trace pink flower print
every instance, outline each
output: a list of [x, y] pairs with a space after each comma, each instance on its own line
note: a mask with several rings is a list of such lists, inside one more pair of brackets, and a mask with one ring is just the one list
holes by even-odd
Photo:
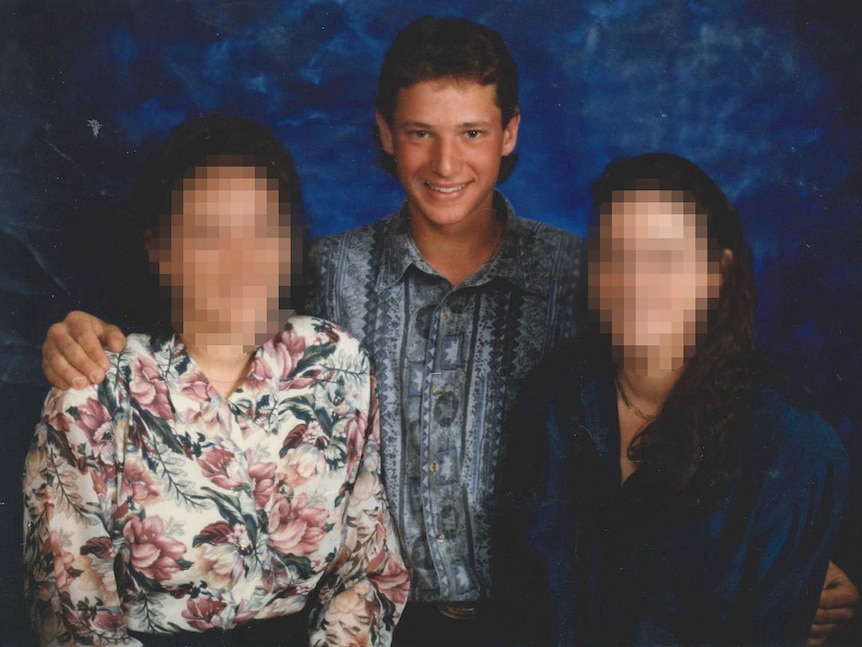
[[96, 614], [92, 621], [94, 626], [100, 630], [99, 633], [120, 636], [125, 634], [126, 625], [124, 612], [101, 608], [97, 610]]
[[178, 381], [179, 390], [185, 396], [198, 401], [205, 401], [211, 398], [214, 394], [210, 383], [204, 375], [199, 369], [194, 368], [179, 376]]
[[328, 518], [328, 509], [311, 507], [309, 496], [303, 493], [291, 499], [283, 498], [279, 499], [269, 515], [269, 527], [270, 545], [281, 553], [307, 556], [313, 554], [326, 534], [325, 526]]
[[350, 498], [346, 517], [347, 525], [353, 532], [348, 534], [352, 543], [355, 534], [355, 542], [350, 544], [351, 550], [356, 547], [355, 543], [364, 545], [374, 541], [376, 546], [382, 546], [386, 534], [383, 522], [384, 505], [377, 496], [376, 481], [370, 473], [363, 471], [356, 480]]
[[182, 543], [170, 537], [164, 536], [164, 522], [160, 517], [156, 516], [147, 517], [142, 520], [137, 516], [132, 516], [124, 527], [123, 535], [131, 547], [131, 564], [138, 572], [157, 581], [166, 581], [182, 569], [178, 561], [185, 554], [186, 548]]
[[129, 385], [131, 396], [142, 408], [159, 418], [170, 420], [173, 416], [168, 398], [167, 387], [154, 360], [146, 355], [136, 355], [130, 363], [131, 371], [131, 380]]
[[408, 572], [402, 561], [394, 555], [381, 550], [369, 563], [368, 570], [373, 573], [368, 577], [377, 587], [380, 593], [395, 604], [401, 604], [406, 602], [410, 589]]
[[87, 555], [91, 554], [103, 559], [111, 557], [112, 553], [112, 543], [110, 538], [106, 536], [90, 538], [81, 548], [80, 551], [82, 555]]
[[358, 583], [352, 587], [341, 592], [332, 598], [326, 613], [326, 625], [325, 636], [329, 645], [343, 645], [349, 647], [367, 647], [371, 646], [370, 635], [371, 618], [379, 611], [378, 605], [373, 601], [373, 593], [367, 583]]
[[216, 438], [225, 434], [225, 425], [220, 416], [221, 403], [220, 400], [211, 400], [201, 403], [200, 407], [192, 408], [187, 408], [184, 412], [182, 418], [189, 428], [194, 428], [194, 434], [196, 438], [198, 432], [208, 439]]
[[[264, 508], [269, 501], [273, 493], [275, 486], [276, 463], [271, 462], [252, 463], [249, 469], [249, 475], [253, 489], [253, 494], [256, 505], [260, 508]], [[246, 453], [249, 463], [251, 463], [251, 453], [248, 449]]]
[[232, 526], [225, 521], [221, 520], [207, 525], [196, 537], [194, 541], [195, 545], [204, 543], [216, 545], [217, 544], [230, 544], [236, 547], [239, 552], [244, 555], [248, 555], [252, 553], [253, 547], [245, 525], [237, 523]]
[[74, 554], [59, 547], [59, 543], [53, 535], [52, 540], [54, 572], [58, 592], [68, 591], [77, 577], [81, 574], [80, 570], [76, 570], [73, 565], [75, 560]]
[[282, 453], [288, 448], [293, 448], [303, 445], [309, 445], [321, 449], [325, 448], [329, 444], [330, 439], [323, 428], [318, 421], [314, 420], [308, 424], [300, 423], [293, 427], [286, 437], [282, 444]]
[[249, 371], [242, 385], [244, 389], [256, 393], [262, 389], [264, 389], [273, 382], [274, 373], [269, 364], [262, 357], [256, 357], [251, 364]]
[[325, 326], [322, 333], [317, 336], [325, 343], [336, 344], [340, 340], [340, 336], [336, 330], [330, 326]]
[[114, 555], [112, 542], [110, 538], [103, 536], [89, 539], [80, 549], [80, 556], [76, 558], [75, 565], [82, 573], [79, 584], [81, 590], [89, 590], [116, 593], [116, 581], [113, 569], [113, 559]]
[[224, 627], [224, 620], [217, 615], [226, 607], [226, 603], [220, 600], [209, 597], [199, 597], [194, 599], [189, 599], [186, 604], [187, 610], [182, 612], [182, 616], [185, 618], [189, 625], [200, 631], [205, 631], [214, 628]]
[[325, 459], [322, 453], [313, 447], [301, 446], [286, 453], [284, 466], [278, 473], [279, 480], [285, 485], [294, 491], [318, 475], [326, 473]]
[[265, 345], [264, 352], [271, 353], [274, 358], [281, 377], [284, 378], [290, 375], [294, 370], [298, 362], [304, 354], [306, 349], [306, 339], [293, 328], [289, 328], [282, 331], [274, 336], [270, 344]]
[[242, 475], [237, 473], [239, 467], [234, 460], [235, 454], [219, 446], [214, 446], [205, 451], [197, 461], [201, 468], [204, 476], [218, 486], [225, 489], [234, 489], [244, 484], [245, 480]]
[[365, 434], [367, 426], [367, 416], [365, 412], [357, 410], [352, 417], [348, 420], [346, 430], [346, 466], [348, 477], [352, 477], [355, 475], [358, 463], [361, 458], [363, 449], [365, 445]]
[[254, 547], [248, 535], [247, 528], [241, 524], [231, 525], [224, 521], [219, 521], [208, 525], [196, 536], [193, 542], [196, 551], [191, 569], [186, 575], [191, 579], [207, 580], [210, 590], [230, 588], [243, 577], [243, 573], [246, 567], [244, 560], [254, 552]]
[[88, 398], [84, 403], [76, 406], [77, 418], [77, 426], [81, 428], [86, 434], [92, 446], [97, 447], [105, 442], [105, 437], [111, 430], [111, 419], [108, 413], [102, 404], [95, 398]]
[[235, 625], [239, 625], [244, 624], [253, 620], [258, 616], [258, 610], [252, 605], [249, 609], [249, 603], [242, 599], [237, 606], [233, 620]]
[[139, 506], [143, 506], [148, 503], [157, 501], [162, 498], [155, 475], [140, 461], [135, 459], [129, 459], [125, 462], [122, 486], [124, 494]]
[[49, 393], [48, 397], [43, 409], [44, 413], [43, 418], [51, 427], [61, 432], [68, 432], [69, 428], [69, 420], [66, 413], [63, 408], [66, 398], [67, 392], [56, 389], [52, 389]]

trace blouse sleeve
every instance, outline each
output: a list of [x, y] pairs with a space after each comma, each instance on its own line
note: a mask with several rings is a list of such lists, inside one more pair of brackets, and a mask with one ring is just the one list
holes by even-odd
[[311, 647], [360, 646], [387, 646], [391, 644], [393, 630], [403, 610], [409, 591], [408, 573], [401, 557], [398, 535], [394, 527], [381, 479], [380, 460], [380, 438], [376, 396], [372, 379], [371, 402], [366, 426], [362, 431], [364, 446], [356, 477], [349, 495], [344, 518], [344, 538], [340, 555], [320, 589], [320, 608], [313, 612], [310, 643]]
[[782, 643], [804, 640], [813, 619], [845, 501], [848, 482], [848, 466], [846, 457], [834, 430], [814, 412], [790, 411], [781, 416], [779, 424], [795, 428], [794, 440], [779, 451], [769, 469], [764, 470], [764, 481], [758, 495], [748, 553], [749, 557], [748, 578], [743, 578], [738, 618], [729, 625], [743, 628], [747, 635], [739, 637], [755, 643]]
[[141, 645], [127, 635], [114, 572], [115, 546], [112, 540], [112, 521], [117, 489], [117, 454], [115, 444], [118, 407], [109, 387], [105, 384], [79, 391], [50, 391], [26, 459], [23, 481], [24, 509], [24, 556], [27, 572], [25, 586], [32, 630], [37, 644], [110, 644]]

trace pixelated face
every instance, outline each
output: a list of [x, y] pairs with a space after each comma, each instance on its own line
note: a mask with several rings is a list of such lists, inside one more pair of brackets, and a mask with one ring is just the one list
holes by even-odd
[[161, 283], [170, 287], [174, 325], [181, 334], [192, 330], [216, 336], [225, 347], [240, 345], [249, 350], [275, 332], [283, 321], [285, 313], [279, 312], [279, 285], [290, 285], [295, 278], [301, 253], [296, 244], [302, 237], [293, 235], [288, 225], [289, 203], [279, 194], [277, 181], [267, 177], [265, 170], [252, 166], [211, 165], [194, 168], [173, 191], [169, 231], [162, 230], [151, 249], [151, 259], [157, 266]]
[[516, 144], [519, 120], [517, 115], [503, 128], [501, 110], [497, 104], [495, 84], [483, 85], [471, 80], [434, 79], [419, 82], [399, 90], [391, 124], [378, 114], [377, 118], [383, 150], [395, 158], [397, 175], [407, 194], [409, 212], [412, 219], [420, 218], [437, 227], [464, 224], [472, 215], [492, 208], [492, 197], [502, 158], [512, 153]]
[[597, 230], [590, 231], [589, 292], [590, 308], [597, 317], [602, 331], [610, 334], [616, 360], [631, 370], [644, 374], [678, 369], [693, 355], [698, 335], [705, 333], [708, 311], [716, 304], [721, 284], [720, 260], [709, 253], [705, 216], [690, 196], [679, 191], [653, 190], [615, 191], [611, 202], [602, 206]]

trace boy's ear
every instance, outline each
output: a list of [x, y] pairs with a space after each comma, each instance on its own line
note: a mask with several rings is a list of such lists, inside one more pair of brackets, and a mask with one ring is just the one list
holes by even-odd
[[511, 154], [514, 150], [517, 142], [518, 132], [521, 116], [520, 109], [516, 107], [512, 116], [508, 123], [503, 127], [503, 145], [502, 156], [504, 157]]
[[379, 111], [375, 112], [375, 117], [380, 136], [380, 141], [383, 151], [390, 155], [395, 156], [394, 145], [394, 139], [391, 127], [383, 115]]

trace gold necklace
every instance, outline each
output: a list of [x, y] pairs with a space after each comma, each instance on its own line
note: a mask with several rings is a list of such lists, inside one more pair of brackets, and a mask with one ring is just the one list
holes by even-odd
[[628, 410], [638, 417], [647, 422], [652, 422], [656, 419], [656, 415], [648, 415], [643, 412], [629, 400], [624, 390], [623, 389], [618, 374], [615, 378], [615, 383], [617, 390]]

